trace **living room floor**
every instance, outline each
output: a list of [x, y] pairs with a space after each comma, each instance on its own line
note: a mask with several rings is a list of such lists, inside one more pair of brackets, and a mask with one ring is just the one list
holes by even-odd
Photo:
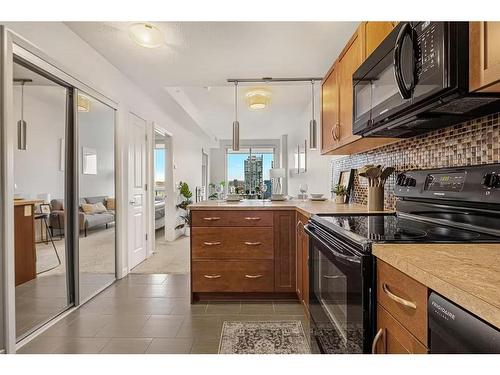
[[145, 274], [131, 274], [116, 282], [77, 310], [19, 349], [17, 353], [184, 353], [217, 353], [223, 321], [250, 321], [301, 320], [307, 333], [308, 325], [302, 306], [297, 301], [229, 302], [214, 302], [190, 304], [189, 295], [189, 275]]

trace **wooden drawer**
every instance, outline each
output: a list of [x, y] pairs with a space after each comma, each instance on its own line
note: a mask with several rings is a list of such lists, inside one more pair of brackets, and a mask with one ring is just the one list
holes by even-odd
[[235, 260], [240, 259], [274, 259], [273, 234], [273, 228], [269, 227], [199, 227], [193, 227], [191, 233], [192, 259], [231, 259]]
[[383, 261], [377, 260], [377, 301], [396, 319], [418, 339], [422, 343], [427, 345], [427, 305], [428, 291], [426, 287]]
[[215, 261], [192, 261], [192, 292], [274, 292], [274, 263], [272, 260], [250, 261]]
[[192, 227], [237, 226], [248, 226], [252, 227], [273, 226], [273, 211], [255, 210], [230, 211], [216, 210], [208, 211], [194, 210], [191, 211], [192, 219]]
[[372, 353], [383, 354], [427, 354], [427, 348], [421, 343], [409, 332], [388, 312], [379, 304], [377, 306], [377, 333], [374, 340], [374, 344], [372, 348]]

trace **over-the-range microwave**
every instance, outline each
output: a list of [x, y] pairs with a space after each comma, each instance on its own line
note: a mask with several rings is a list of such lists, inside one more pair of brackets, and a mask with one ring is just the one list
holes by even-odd
[[500, 95], [492, 93], [481, 94], [469, 92], [469, 61], [468, 22], [401, 22], [386, 38], [356, 71], [353, 76], [353, 133], [369, 137], [393, 137], [402, 138], [417, 135], [483, 115], [500, 111]]

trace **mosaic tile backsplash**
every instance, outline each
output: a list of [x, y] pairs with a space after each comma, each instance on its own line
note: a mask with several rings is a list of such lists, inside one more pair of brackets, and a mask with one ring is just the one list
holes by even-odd
[[[402, 171], [411, 170], [495, 163], [500, 163], [499, 149], [500, 145], [500, 113], [494, 114], [428, 133], [424, 135], [406, 139], [363, 153], [342, 157], [333, 161], [332, 185], [338, 183], [340, 171], [355, 169], [367, 164], [390, 166], [396, 167], [396, 171], [387, 181], [385, 187], [385, 200], [384, 204], [386, 209], [394, 209], [396, 200], [393, 192], [397, 173]], [[350, 202], [367, 204], [367, 179], [358, 176], [355, 171], [354, 178], [354, 186]]]

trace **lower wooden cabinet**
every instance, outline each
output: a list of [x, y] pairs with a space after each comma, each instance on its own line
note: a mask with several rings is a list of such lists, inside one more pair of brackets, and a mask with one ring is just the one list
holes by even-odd
[[274, 292], [274, 265], [272, 260], [260, 260], [258, 261], [192, 261], [192, 289], [198, 292]]
[[274, 213], [274, 236], [275, 258], [275, 292], [296, 292], [296, 259], [295, 236], [295, 218], [296, 214], [294, 210], [286, 211], [280, 211], [276, 210]]
[[308, 309], [309, 299], [309, 238], [304, 230], [304, 226], [308, 221], [307, 217], [299, 213], [298, 212], [296, 222], [296, 265], [296, 290], [299, 301]]
[[376, 334], [371, 351], [375, 354], [425, 354], [428, 352], [427, 347], [421, 343], [407, 330], [388, 312], [379, 304], [377, 306], [377, 325]]

